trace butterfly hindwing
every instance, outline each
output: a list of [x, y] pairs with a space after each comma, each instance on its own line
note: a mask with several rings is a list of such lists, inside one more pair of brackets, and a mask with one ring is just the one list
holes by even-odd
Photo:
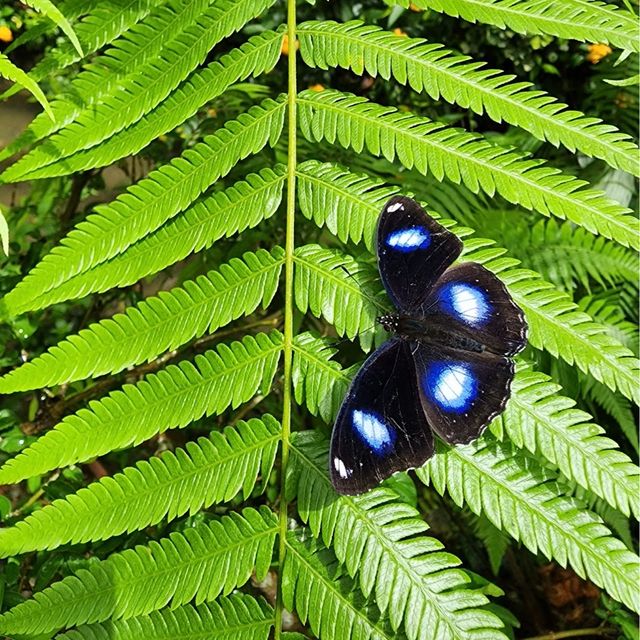
[[478, 263], [468, 262], [451, 267], [440, 277], [420, 314], [427, 317], [430, 325], [446, 328], [452, 333], [460, 333], [469, 337], [494, 353], [510, 356], [514, 355], [523, 349], [526, 343], [526, 322], [522, 311], [514, 302], [504, 284], [491, 272]]
[[468, 352], [447, 347], [413, 343], [413, 355], [422, 405], [429, 424], [433, 431], [449, 444], [466, 444], [479, 437], [491, 420], [503, 411], [510, 394], [510, 387], [514, 374], [514, 362], [508, 358], [488, 352]]
[[437, 280], [461, 253], [462, 245], [459, 239], [428, 215], [417, 202], [407, 197], [396, 196], [387, 203], [380, 215], [377, 233], [377, 247], [379, 271], [387, 293], [398, 310], [408, 313], [414, 312], [424, 304], [430, 291]]
[[343, 402], [332, 432], [330, 459], [330, 470], [333, 487], [340, 493], [353, 495], [369, 490], [394, 472], [422, 465], [433, 453], [434, 447], [433, 438], [421, 404], [416, 377], [416, 371], [409, 342], [395, 338], [385, 343], [368, 358], [355, 377]]

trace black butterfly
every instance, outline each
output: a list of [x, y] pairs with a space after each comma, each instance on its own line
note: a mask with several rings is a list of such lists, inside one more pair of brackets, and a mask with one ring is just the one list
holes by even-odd
[[522, 313], [498, 278], [479, 264], [470, 262], [450, 267], [462, 251], [462, 242], [434, 220], [411, 198], [393, 197], [380, 214], [377, 233], [378, 266], [384, 286], [398, 313], [377, 319], [394, 336], [370, 355], [354, 379], [340, 409], [332, 434], [330, 458], [331, 479], [335, 489], [341, 494], [360, 494], [397, 471], [420, 466], [434, 453], [433, 432], [449, 444], [466, 444], [477, 438], [492, 419], [502, 412], [509, 397], [515, 365], [510, 357], [524, 348], [526, 341], [526, 323]]

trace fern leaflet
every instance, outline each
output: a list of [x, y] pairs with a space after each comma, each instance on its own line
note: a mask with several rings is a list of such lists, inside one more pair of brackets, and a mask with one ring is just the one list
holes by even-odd
[[273, 379], [282, 347], [282, 335], [275, 331], [269, 334], [258, 334], [254, 337], [247, 336], [241, 341], [219, 345], [216, 349], [197, 356], [193, 362], [184, 361], [177, 365], [170, 365], [158, 373], [149, 375], [135, 385], [128, 384], [99, 401], [91, 401], [89, 408], [65, 417], [58, 425], [0, 468], [0, 483], [8, 484], [41, 474], [53, 469], [89, 459], [116, 449], [137, 444], [169, 428], [181, 428], [205, 415], [218, 414], [229, 406], [236, 407], [254, 396], [257, 391], [269, 389]]
[[246, 509], [240, 514], [232, 513], [217, 520], [196, 526], [149, 544], [113, 554], [105, 560], [90, 562], [87, 567], [45, 589], [33, 598], [0, 615], [0, 630], [10, 634], [34, 634], [85, 623], [100, 622], [111, 618], [126, 619], [152, 612], [167, 606], [176, 607], [193, 601], [196, 605], [227, 593], [248, 580], [254, 570], [259, 579], [265, 576], [269, 568], [277, 527], [276, 516], [265, 507], [260, 510]]
[[640, 168], [638, 161], [638, 149], [629, 136], [595, 118], [589, 118], [557, 101], [543, 91], [531, 90], [531, 83], [513, 82], [514, 76], [504, 74], [496, 70], [483, 68], [482, 64], [419, 38], [400, 38], [375, 26], [356, 21], [339, 24], [331, 21], [302, 23], [298, 28], [301, 55], [307, 64], [325, 69], [341, 66], [361, 75], [365, 71], [374, 77], [379, 75], [387, 80], [392, 77], [400, 83], [409, 85], [416, 91], [426, 91], [435, 101], [441, 97], [479, 114], [485, 113], [498, 123], [503, 121], [522, 127], [538, 138], [603, 159], [613, 166], [638, 175]]
[[281, 202], [285, 175], [283, 165], [275, 165], [273, 169], [264, 169], [256, 174], [252, 174], [224, 190], [199, 199], [191, 206], [156, 230], [129, 247], [122, 253], [90, 269], [70, 278], [60, 285], [39, 296], [29, 304], [29, 310], [42, 308], [61, 301], [81, 297], [89, 293], [107, 291], [116, 286], [127, 286], [150, 274], [156, 273], [196, 252], [209, 247], [216, 241], [255, 226], [275, 213]]
[[275, 294], [283, 261], [283, 250], [276, 246], [271, 253], [264, 250], [254, 253], [246, 252], [241, 260], [236, 258], [214, 271], [171, 290], [145, 300], [123, 313], [93, 324], [79, 333], [68, 337], [31, 362], [26, 363], [0, 379], [0, 393], [10, 393], [20, 390], [33, 389], [120, 371], [127, 367], [151, 360], [165, 351], [175, 349], [192, 339], [214, 331], [235, 319], [252, 312], [261, 304], [266, 307]]
[[446, 640], [462, 637], [475, 638], [504, 638], [501, 621], [484, 607], [488, 600], [479, 592], [466, 588], [469, 578], [463, 571], [455, 568], [460, 562], [456, 557], [443, 551], [439, 541], [425, 535], [427, 527], [415, 509], [398, 501], [395, 493], [387, 488], [377, 488], [360, 496], [337, 496], [332, 488], [326, 471], [328, 442], [311, 432], [297, 433], [292, 445], [292, 471], [288, 480], [290, 489], [297, 497], [298, 512], [315, 537], [321, 537], [325, 544], [330, 545], [351, 576], [358, 574], [360, 588], [366, 597], [375, 593], [375, 602], [383, 614], [387, 614], [394, 630], [403, 625], [409, 640], [435, 638]]
[[274, 611], [263, 599], [257, 599], [245, 594], [238, 593], [227, 597], [220, 597], [216, 601], [202, 604], [196, 607], [188, 604], [174, 609], [164, 609], [146, 616], [81, 626], [77, 629], [55, 636], [59, 640], [147, 640], [151, 638], [155, 640], [195, 640], [199, 638], [213, 640], [228, 640], [232, 638], [240, 638], [244, 640], [268, 640], [270, 630], [274, 622]]
[[[436, 10], [472, 22], [483, 22], [503, 28], [507, 27], [522, 34], [541, 33], [571, 39], [590, 42], [608, 42], [613, 45], [636, 52], [640, 51], [640, 35], [636, 18], [632, 14], [613, 5], [595, 0], [564, 0], [560, 3], [539, 2], [538, 0], [415, 0], [414, 5], [419, 8]], [[393, 0], [394, 3], [407, 5], [408, 0]]]
[[11, 527], [0, 530], [0, 557], [41, 549], [54, 548], [63, 544], [105, 539], [123, 533], [142, 529], [166, 518], [172, 520], [186, 513], [192, 514], [214, 503], [228, 502], [241, 491], [245, 499], [252, 493], [258, 477], [267, 478], [273, 465], [280, 436], [280, 424], [267, 414], [262, 420], [255, 419], [227, 428], [222, 434], [213, 431], [210, 437], [187, 443], [186, 447], [136, 464], [113, 476], [107, 476], [63, 499], [56, 500]]
[[70, 278], [124, 251], [127, 247], [156, 229], [187, 206], [220, 176], [224, 175], [241, 159], [260, 150], [270, 141], [275, 142], [280, 134], [283, 124], [285, 101], [281, 98], [277, 101], [267, 100], [234, 120], [193, 148], [186, 150], [181, 157], [154, 171], [145, 179], [130, 187], [113, 202], [96, 208], [97, 213], [90, 215], [65, 237], [2, 301], [12, 315], [26, 310], [33, 300]]
[[298, 97], [301, 129], [308, 140], [325, 140], [359, 152], [366, 147], [373, 155], [386, 157], [390, 161], [396, 157], [407, 168], [415, 167], [420, 173], [431, 172], [439, 181], [446, 177], [454, 183], [464, 183], [473, 193], [482, 190], [491, 195], [498, 193], [511, 202], [544, 214], [568, 219], [592, 232], [611, 238], [626, 246], [640, 248], [640, 238], [637, 219], [630, 215], [630, 211], [605, 197], [599, 192], [582, 188], [586, 183], [515, 151], [492, 145], [480, 136], [438, 124], [428, 119], [379, 105], [353, 95], [330, 90], [318, 92], [305, 90]]
[[486, 435], [472, 445], [452, 447], [437, 446], [437, 452], [417, 474], [426, 483], [432, 483], [439, 493], [447, 491], [458, 506], [465, 504], [476, 514], [484, 513], [495, 526], [506, 531], [535, 553], [539, 552], [565, 566], [568, 562], [579, 575], [588, 578], [634, 610], [639, 610], [637, 579], [640, 568], [640, 559], [611, 534], [599, 518], [575, 500], [560, 495], [551, 475], [543, 470], [534, 459], [506, 443], [498, 444]]

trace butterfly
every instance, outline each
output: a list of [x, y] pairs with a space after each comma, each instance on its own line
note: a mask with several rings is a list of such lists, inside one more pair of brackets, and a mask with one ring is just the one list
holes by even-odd
[[392, 336], [369, 356], [353, 380], [340, 408], [333, 430], [330, 449], [330, 472], [332, 484], [338, 493], [352, 495], [365, 492], [393, 473], [421, 466], [434, 452], [434, 434], [449, 444], [467, 444], [479, 437], [489, 422], [503, 411], [510, 395], [510, 387], [514, 374], [513, 356], [525, 347], [527, 326], [523, 314], [499, 279], [480, 264], [471, 262], [452, 265], [462, 251], [461, 241], [427, 214], [418, 203], [407, 197], [397, 196], [388, 201], [380, 215], [377, 228], [377, 252], [379, 273], [386, 291], [397, 312], [379, 317], [378, 321]]

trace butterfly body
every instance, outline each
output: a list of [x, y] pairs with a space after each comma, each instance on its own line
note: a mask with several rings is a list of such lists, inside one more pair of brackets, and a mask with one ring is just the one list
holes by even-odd
[[425, 345], [446, 345], [454, 349], [459, 349], [481, 353], [486, 348], [482, 344], [465, 334], [452, 328], [440, 325], [437, 319], [419, 318], [398, 314], [389, 314], [379, 317], [377, 320], [387, 332], [397, 335], [401, 339], [412, 340]]
[[477, 438], [506, 405], [514, 372], [512, 356], [523, 348], [526, 342], [526, 324], [522, 313], [498, 278], [479, 264], [469, 262], [451, 266], [463, 249], [460, 240], [429, 216], [415, 201], [405, 197], [394, 197], [386, 204], [380, 216], [377, 233], [378, 265], [383, 284], [397, 311], [380, 317], [378, 321], [391, 335], [390, 339], [370, 355], [352, 382], [336, 419], [331, 441], [330, 468], [333, 487], [345, 495], [365, 492], [396, 471], [421, 466], [434, 452], [434, 434], [450, 444], [466, 444]]

